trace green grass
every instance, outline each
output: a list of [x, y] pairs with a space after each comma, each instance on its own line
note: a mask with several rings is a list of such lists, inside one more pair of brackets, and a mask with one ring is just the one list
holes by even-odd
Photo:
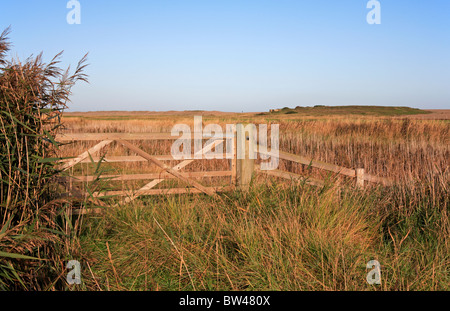
[[355, 115], [378, 116], [396, 116], [407, 115], [426, 114], [430, 112], [414, 108], [404, 107], [375, 106], [316, 106], [314, 107], [297, 107], [292, 109], [287, 107], [283, 108], [279, 111], [268, 113], [265, 113], [273, 115], [276, 114], [295, 114], [307, 116], [339, 115]]
[[[80, 255], [84, 282], [81, 289], [123, 290], [450, 290], [448, 241], [449, 234], [448, 211], [448, 193], [436, 193], [432, 196], [424, 189], [409, 190], [402, 188], [389, 189], [377, 188], [364, 192], [356, 192], [350, 188], [342, 190], [339, 195], [333, 187], [318, 189], [302, 184], [290, 185], [275, 182], [253, 185], [249, 193], [238, 192], [225, 194], [219, 199], [196, 195], [147, 197], [128, 205], [108, 209], [105, 216], [85, 219], [83, 231], [79, 237]], [[366, 283], [366, 263], [374, 258], [381, 263], [382, 284], [378, 286]]]

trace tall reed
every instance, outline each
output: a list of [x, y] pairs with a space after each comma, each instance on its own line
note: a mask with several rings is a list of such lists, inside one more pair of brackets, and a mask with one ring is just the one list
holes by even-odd
[[0, 212], [0, 289], [40, 289], [53, 288], [61, 269], [60, 248], [64, 230], [61, 218], [67, 205], [64, 201], [57, 199], [57, 188], [53, 180], [58, 171], [54, 162], [58, 145], [53, 138], [61, 125], [61, 115], [69, 99], [72, 86], [78, 81], [87, 81], [83, 71], [86, 66], [86, 56], [79, 62], [74, 74], [70, 75], [68, 70], [63, 70], [58, 67], [61, 52], [47, 64], [43, 62], [42, 53], [23, 62], [19, 60], [5, 60], [11, 45], [8, 39], [9, 27], [0, 35]]

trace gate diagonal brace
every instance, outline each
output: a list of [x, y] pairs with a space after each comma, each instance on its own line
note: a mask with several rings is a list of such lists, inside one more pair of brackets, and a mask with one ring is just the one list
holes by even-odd
[[[126, 147], [135, 152], [144, 158], [148, 160], [175, 177], [189, 184], [199, 190], [211, 196], [218, 196], [214, 191], [183, 175], [176, 170], [178, 167], [178, 170], [182, 168], [181, 164], [185, 163], [183, 167], [195, 160], [188, 160], [183, 162], [172, 168], [136, 146], [129, 142], [124, 140], [116, 140]], [[148, 184], [144, 186], [145, 190], [149, 189], [157, 184], [163, 180], [157, 179]], [[211, 145], [207, 146], [199, 152], [204, 152], [204, 149], [210, 148], [217, 142], [213, 142]], [[220, 141], [221, 143], [224, 141]]]
[[[158, 184], [165, 180], [163, 179], [155, 179], [138, 190], [138, 192], [152, 189], [154, 187]], [[195, 155], [200, 154], [207, 152], [213, 148], [223, 143], [223, 140], [219, 141], [216, 141], [208, 145], [201, 150], [196, 153], [195, 154]], [[193, 162], [195, 160], [186, 160], [182, 162], [171, 168], [174, 169], [172, 170], [178, 171], [185, 167], [189, 164]], [[137, 198], [140, 195], [135, 195], [125, 198], [124, 203], [128, 203]]]
[[75, 158], [70, 160], [64, 164], [59, 168], [63, 171], [64, 171], [72, 167], [81, 162], [87, 158], [91, 155], [94, 154], [99, 151], [104, 147], [112, 143], [114, 141], [112, 140], [104, 140], [94, 146], [86, 151]]

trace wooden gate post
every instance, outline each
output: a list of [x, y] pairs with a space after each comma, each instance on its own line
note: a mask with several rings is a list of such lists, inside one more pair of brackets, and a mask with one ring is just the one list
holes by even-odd
[[[238, 157], [236, 165], [237, 185], [241, 190], [248, 191], [254, 170], [255, 160], [250, 158], [250, 139], [253, 135], [253, 127], [251, 126], [248, 127], [248, 131], [245, 131], [243, 124], [237, 124], [237, 136], [236, 138], [237, 142], [237, 146], [236, 155], [240, 157]], [[239, 151], [241, 147], [242, 148], [240, 153]], [[252, 141], [253, 144], [256, 143]]]
[[364, 188], [364, 181], [365, 169], [363, 168], [357, 168], [356, 171], [356, 184], [357, 188], [361, 188], [360, 189]]
[[[237, 134], [235, 130], [236, 129], [234, 126], [233, 136], [231, 140], [232, 148], [232, 158], [230, 159], [231, 177], [231, 185], [235, 187], [237, 186]], [[228, 140], [226, 145], [228, 150], [228, 144], [231, 142]]]

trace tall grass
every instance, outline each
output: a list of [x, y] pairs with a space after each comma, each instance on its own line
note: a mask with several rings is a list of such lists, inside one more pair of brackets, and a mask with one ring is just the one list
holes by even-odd
[[62, 257], [67, 255], [64, 247], [65, 235], [68, 231], [64, 226], [68, 224], [65, 219], [68, 215], [65, 209], [71, 205], [57, 198], [59, 190], [54, 182], [54, 177], [59, 173], [54, 162], [58, 145], [53, 139], [61, 124], [61, 115], [69, 99], [72, 86], [78, 81], [87, 81], [84, 72], [86, 58], [82, 59], [72, 75], [58, 67], [60, 53], [48, 64], [44, 63], [41, 54], [24, 62], [17, 60], [5, 60], [10, 47], [8, 39], [9, 28], [0, 35], [0, 214], [0, 289], [41, 290], [55, 288], [64, 268]]
[[[224, 196], [224, 201], [192, 195], [145, 198], [125, 206], [109, 209], [104, 217], [89, 220], [85, 223], [80, 239], [80, 253], [84, 265], [83, 288], [91, 290], [448, 290], [450, 282], [448, 271], [450, 260], [448, 249], [449, 244], [448, 195], [437, 205], [430, 201], [426, 191], [419, 197], [415, 194], [378, 189], [366, 192], [356, 192], [348, 187], [337, 196], [334, 187], [319, 189], [303, 184], [283, 184], [271, 179], [261, 183], [254, 183], [249, 193], [237, 192]], [[366, 281], [366, 262], [377, 259], [382, 265], [382, 286], [369, 285]], [[414, 200], [407, 208], [401, 205], [400, 193]]]

